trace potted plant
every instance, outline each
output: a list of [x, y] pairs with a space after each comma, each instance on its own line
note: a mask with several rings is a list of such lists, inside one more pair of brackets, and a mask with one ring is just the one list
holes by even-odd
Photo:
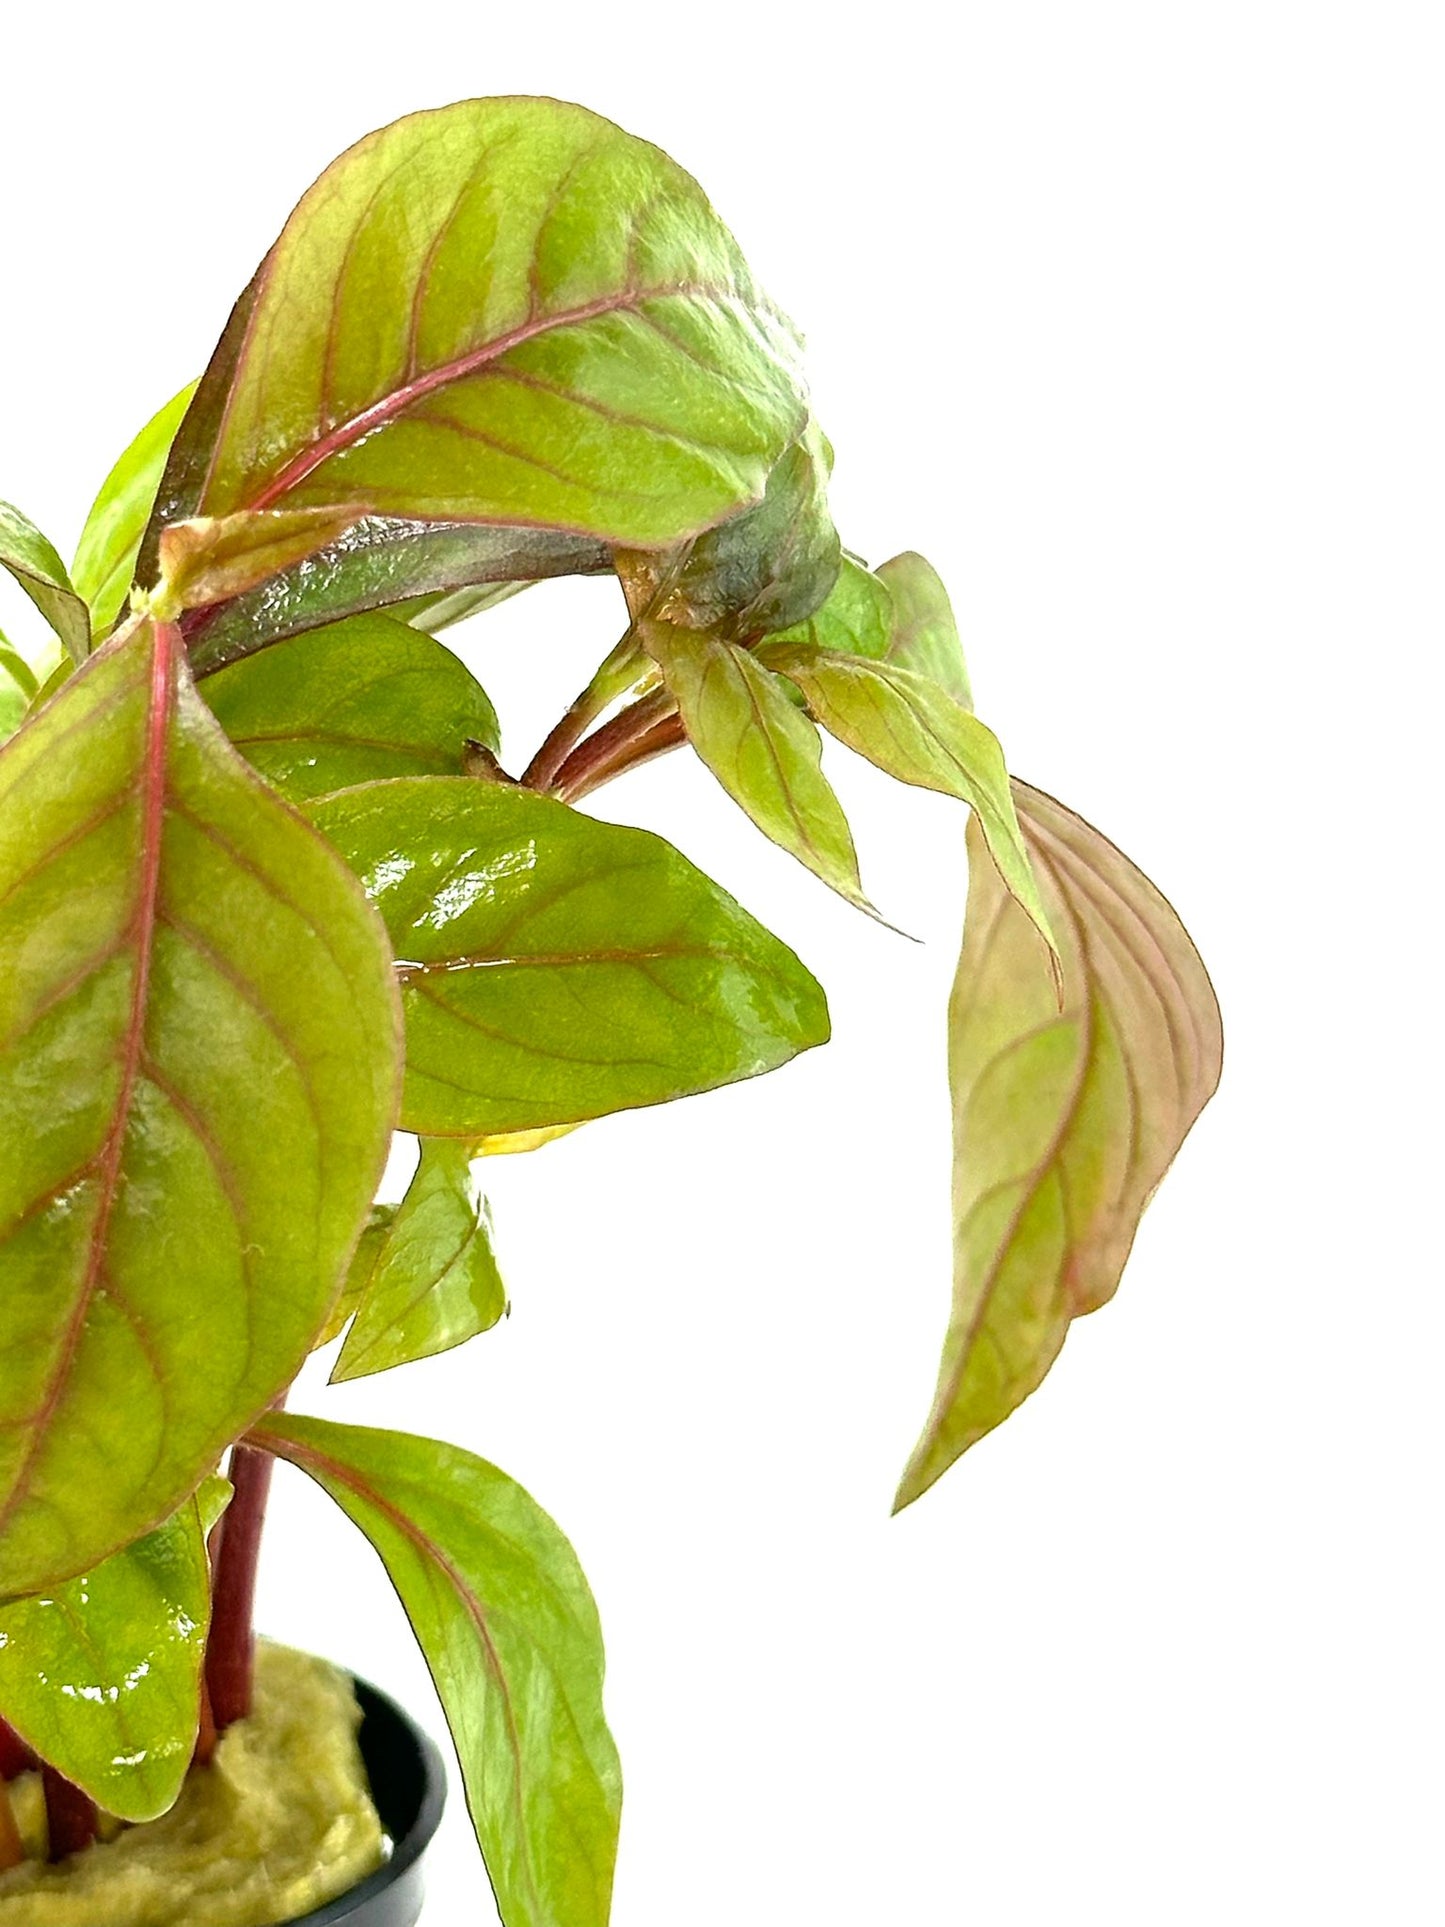
[[[412, 116], [359, 142], [308, 191], [240, 299], [204, 374], [143, 430], [104, 483], [70, 568], [18, 510], [0, 508], [0, 557], [54, 633], [48, 646], [0, 649], [0, 1281], [0, 1926], [416, 1919], [419, 1853], [440, 1808], [439, 1768], [402, 1714], [321, 1663], [254, 1644], [251, 1597], [273, 1460], [306, 1470], [373, 1542], [412, 1620], [456, 1743], [471, 1814], [505, 1927], [600, 1927], [609, 1910], [621, 1777], [602, 1709], [602, 1643], [589, 1588], [560, 1529], [508, 1475], [451, 1444], [286, 1411], [286, 1393], [311, 1351], [342, 1336], [333, 1379], [384, 1371], [477, 1337], [506, 1309], [474, 1167], [598, 1118], [769, 1072], [829, 1037], [825, 994], [804, 964], [672, 845], [579, 808], [596, 788], [686, 743], [766, 836], [868, 912], [847, 819], [819, 764], [821, 730], [896, 777], [968, 804], [969, 908], [948, 1030], [955, 1120], [955, 1301], [934, 1404], [898, 1489], [905, 1506], [1042, 1381], [1072, 1321], [1112, 1295], [1143, 1208], [1218, 1079], [1220, 1023], [1204, 967], [1166, 900], [1110, 842], [1048, 795], [1009, 778], [997, 740], [977, 717], [945, 589], [917, 554], [870, 568], [842, 546], [826, 507], [831, 450], [808, 406], [793, 327], [765, 298], [699, 187], [665, 155], [578, 106], [499, 98]], [[615, 574], [625, 599], [621, 639], [525, 767], [504, 767], [493, 706], [441, 632], [527, 585], [564, 573]], [[396, 1131], [419, 1139], [417, 1172], [399, 1207], [374, 1205]]]

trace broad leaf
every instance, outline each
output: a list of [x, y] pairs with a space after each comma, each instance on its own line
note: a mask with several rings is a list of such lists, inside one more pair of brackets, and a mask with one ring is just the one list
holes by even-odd
[[368, 781], [396, 775], [461, 774], [467, 743], [476, 741], [495, 751], [499, 746], [496, 716], [489, 699], [459, 658], [441, 642], [385, 615], [362, 616], [273, 646], [206, 679], [203, 695], [234, 744], [285, 795], [298, 802]]
[[758, 652], [759, 659], [767, 662], [788, 653], [797, 645], [880, 660], [887, 656], [894, 632], [895, 616], [892, 594], [887, 584], [852, 557], [844, 557], [834, 585], [826, 599], [808, 618], [770, 636]]
[[621, 1771], [602, 1707], [604, 1659], [596, 1608], [575, 1554], [553, 1521], [504, 1473], [458, 1448], [420, 1438], [290, 1417], [265, 1420], [251, 1441], [299, 1465], [323, 1487], [371, 1540], [401, 1598], [434, 1677], [461, 1762], [468, 1803], [504, 1927], [604, 1927], [608, 1919], [621, 1803]]
[[842, 559], [840, 543], [827, 508], [826, 489], [833, 451], [812, 422], [804, 435], [787, 450], [769, 477], [763, 500], [699, 537], [682, 556], [620, 552], [617, 561], [634, 615], [691, 629], [712, 629], [726, 640], [749, 642], [810, 616], [826, 598], [838, 578]]
[[570, 1122], [701, 1091], [771, 1070], [829, 1035], [823, 991], [795, 956], [671, 846], [648, 833], [595, 821], [544, 795], [461, 779], [417, 778], [368, 785], [313, 804], [312, 818], [360, 874], [392, 936], [407, 1022], [407, 1071], [402, 1126], [426, 1136], [481, 1137]]
[[263, 585], [219, 606], [183, 617], [193, 668], [199, 677], [285, 638], [370, 610], [387, 608], [418, 626], [432, 627], [428, 614], [444, 600], [467, 593], [459, 614], [441, 613], [452, 621], [514, 593], [528, 582], [566, 574], [599, 574], [611, 571], [611, 550], [604, 544], [559, 533], [366, 517], [341, 538]]
[[955, 1128], [955, 1297], [934, 1408], [898, 1491], [899, 1508], [917, 1498], [970, 1446], [1003, 1420], [1041, 1382], [1062, 1345], [1070, 1320], [1103, 1304], [1114, 1293], [1144, 1208], [1217, 1083], [1223, 1055], [1219, 1011], [1204, 967], [1177, 916], [1153, 885], [1101, 834], [1042, 793], [1016, 783], [1017, 803], [1063, 958], [1064, 1006], [1060, 1009], [1033, 930], [985, 856], [976, 823], [970, 825], [970, 892], [964, 945], [950, 1009], [950, 1052]]
[[237, 307], [183, 426], [163, 485], [156, 520], [364, 499], [381, 515], [541, 527], [638, 547], [665, 546], [710, 526], [762, 494], [769, 472], [805, 422], [793, 332], [757, 292], [737, 248], [695, 182], [661, 152], [582, 108], [536, 98], [475, 100], [401, 120], [351, 147], [305, 196]]
[[84, 661], [90, 649], [90, 617], [85, 603], [76, 591], [58, 553], [44, 535], [14, 506], [0, 501], [0, 565], [12, 575], [54, 631], [76, 663]]
[[890, 663], [919, 675], [936, 684], [965, 708], [972, 708], [972, 696], [964, 656], [950, 601], [940, 576], [920, 554], [908, 551], [879, 566], [876, 579], [886, 586], [892, 598], [892, 623], [885, 655]]
[[358, 1378], [448, 1350], [495, 1325], [507, 1309], [506, 1293], [492, 1248], [488, 1210], [471, 1174], [471, 1147], [455, 1140], [422, 1140], [419, 1166], [402, 1204], [371, 1254], [371, 1269], [349, 1333], [331, 1377], [333, 1382]]
[[991, 856], [1006, 885], [1049, 946], [1054, 942], [1016, 814], [1003, 755], [996, 738], [978, 719], [929, 680], [892, 665], [853, 657], [801, 649], [775, 659], [781, 672], [799, 687], [811, 714], [831, 734], [898, 780], [956, 797], [972, 806], [982, 827]]
[[744, 649], [713, 634], [675, 629], [664, 623], [647, 623], [643, 634], [678, 708], [689, 740], [702, 761], [762, 832], [857, 907], [872, 911], [862, 888], [852, 836], [841, 805], [822, 770], [818, 731], [796, 705], [786, 684]]
[[170, 448], [196, 387], [192, 382], [151, 419], [126, 449], [107, 477], [89, 513], [75, 555], [71, 573], [75, 588], [90, 606], [92, 622], [97, 635], [107, 632], [123, 610], [134, 578], [141, 540], [153, 507]]
[[204, 1533], [219, 1509], [214, 1491], [190, 1499], [165, 1524], [110, 1557], [94, 1570], [43, 1595], [0, 1605], [0, 1712], [38, 1755], [80, 1787], [105, 1811], [137, 1824], [157, 1817], [172, 1806], [190, 1765], [198, 1732], [200, 1679], [210, 1615], [210, 1578]]
[[5, 1341], [0, 1358], [0, 1593], [34, 1591], [88, 1569], [175, 1510], [227, 1443], [290, 1382], [330, 1309], [385, 1160], [397, 1102], [397, 1011], [388, 950], [375, 918], [336, 855], [244, 766], [194, 691], [174, 627], [136, 624], [93, 656], [0, 754], [0, 1264], [5, 1280]]
[[363, 519], [364, 511], [359, 505], [337, 505], [305, 509], [244, 512], [218, 517], [200, 517], [170, 525], [160, 533], [158, 548], [160, 576], [159, 596], [169, 616], [219, 603], [270, 582], [276, 575], [313, 557], [318, 550], [339, 539]]

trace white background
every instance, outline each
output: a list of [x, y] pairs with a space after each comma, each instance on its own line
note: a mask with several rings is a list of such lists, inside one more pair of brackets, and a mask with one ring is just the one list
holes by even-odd
[[[876, 899], [922, 948], [865, 924], [762, 841], [681, 756], [605, 795], [606, 811], [667, 831], [800, 950], [831, 990], [836, 1042], [760, 1084], [603, 1124], [492, 1169], [515, 1314], [501, 1330], [442, 1360], [344, 1392], [310, 1386], [308, 1409], [448, 1435], [506, 1466], [566, 1525], [595, 1584], [610, 1645], [609, 1704], [628, 1774], [617, 1927], [1396, 1922], [1439, 1921], [1439, 1111], [1438, 772], [1442, 401], [1440, 14], [1424, 4], [889, 4], [868, 15], [790, 6], [305, 6], [86, 8], [66, 2], [9, 16], [0, 39], [0, 169], [6, 208], [0, 324], [0, 486], [69, 549], [95, 484], [138, 422], [200, 366], [239, 288], [304, 185], [349, 140], [399, 113], [467, 93], [538, 91], [579, 98], [666, 146], [704, 181], [772, 292], [807, 328], [819, 412], [838, 449], [835, 506], [846, 541], [872, 559], [919, 546], [952, 585], [983, 712], [1016, 766], [1118, 838], [1177, 902], [1215, 973], [1230, 1042], [1224, 1087], [1147, 1219], [1118, 1301], [1075, 1331], [1047, 1387], [908, 1515], [889, 1522], [890, 1491], [929, 1400], [949, 1288], [943, 1010], [963, 901], [960, 813], [833, 757]], [[263, 1587], [266, 1624], [370, 1673], [437, 1723], [424, 1673], [378, 1565], [320, 1494], [283, 1472]], [[534, 592], [486, 621], [474, 653], [520, 762], [620, 627], [615, 591], [581, 584]], [[493, 1918], [456, 1793], [426, 1919], [447, 1927]]]

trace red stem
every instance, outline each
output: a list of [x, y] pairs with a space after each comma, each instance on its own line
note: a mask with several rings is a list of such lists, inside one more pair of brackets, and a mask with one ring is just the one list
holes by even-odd
[[665, 688], [657, 688], [619, 713], [579, 744], [561, 764], [550, 785], [553, 793], [564, 798], [574, 797], [580, 789], [594, 787], [594, 778], [603, 767], [613, 774], [639, 740], [651, 732], [676, 706]]
[[96, 1837], [97, 1811], [93, 1801], [51, 1766], [45, 1764], [42, 1768], [43, 1787], [48, 1820], [49, 1858], [52, 1863], [58, 1862], [89, 1847]]
[[215, 1730], [219, 1733], [251, 1711], [255, 1647], [254, 1606], [258, 1560], [273, 1463], [272, 1455], [237, 1443], [232, 1451], [228, 1473], [234, 1492], [219, 1527], [220, 1540], [213, 1575], [213, 1615], [206, 1662], [206, 1680]]
[[667, 716], [615, 748], [611, 756], [595, 761], [592, 766], [562, 785], [560, 781], [556, 793], [566, 802], [575, 803], [609, 781], [678, 747], [687, 740], [680, 716]]
[[8, 1781], [27, 1771], [34, 1770], [38, 1765], [38, 1760], [30, 1747], [4, 1719], [0, 1717], [0, 1780]]

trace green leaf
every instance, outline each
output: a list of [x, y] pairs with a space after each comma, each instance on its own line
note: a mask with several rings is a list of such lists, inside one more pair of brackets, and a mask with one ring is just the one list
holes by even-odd
[[930, 680], [965, 708], [972, 709], [972, 695], [960, 639], [948, 594], [938, 574], [921, 555], [907, 551], [880, 565], [876, 578], [891, 593], [892, 622], [885, 655], [889, 663]]
[[146, 424], [113, 466], [92, 506], [76, 551], [71, 574], [76, 589], [89, 605], [95, 633], [105, 634], [121, 614], [134, 578], [141, 539], [150, 517], [171, 445], [197, 385], [191, 382]]
[[535, 792], [439, 776], [371, 784], [312, 804], [312, 818], [358, 872], [387, 924], [397, 958], [407, 1025], [407, 1071], [402, 1126], [426, 1136], [481, 1137], [576, 1121], [702, 1091], [771, 1070], [829, 1035], [823, 991], [795, 956], [671, 846], [648, 833], [599, 822]]
[[566, 574], [610, 573], [612, 552], [605, 544], [556, 533], [366, 517], [335, 542], [263, 585], [216, 607], [188, 615], [184, 621], [194, 672], [200, 677], [282, 639], [384, 606], [400, 617], [430, 628], [427, 613], [456, 596], [461, 613], [442, 612], [452, 621], [514, 593], [528, 582]]
[[467, 742], [479, 742], [495, 752], [499, 747], [497, 720], [490, 701], [460, 659], [445, 644], [385, 615], [363, 616], [275, 645], [206, 679], [204, 697], [234, 744], [263, 775], [293, 801], [303, 801], [336, 790], [395, 775], [461, 774]]
[[709, 633], [678, 630], [661, 623], [643, 625], [644, 641], [661, 668], [668, 691], [676, 701], [687, 736], [702, 761], [761, 831], [854, 905], [871, 913], [872, 908], [863, 892], [853, 840], [843, 809], [821, 769], [821, 748], [817, 730], [790, 697], [786, 684], [743, 649]]
[[505, 1473], [456, 1447], [419, 1438], [291, 1417], [266, 1419], [251, 1441], [299, 1465], [319, 1483], [373, 1542], [404, 1605], [435, 1680], [462, 1766], [468, 1803], [504, 1927], [604, 1927], [608, 1919], [621, 1804], [621, 1771], [602, 1707], [604, 1659], [596, 1608], [574, 1552], [554, 1522]]
[[800, 649], [774, 659], [780, 671], [798, 686], [812, 715], [831, 734], [898, 780], [955, 797], [971, 805], [984, 831], [990, 854], [1006, 885], [1052, 950], [1054, 941], [1016, 815], [1003, 756], [996, 738], [978, 719], [926, 678], [885, 663]]
[[55, 632], [75, 662], [83, 662], [89, 652], [91, 632], [88, 608], [73, 586], [61, 558], [44, 535], [14, 506], [0, 501], [0, 565], [11, 574]]
[[304, 509], [237, 513], [219, 517], [199, 517], [169, 525], [161, 531], [158, 547], [160, 582], [152, 607], [170, 617], [218, 603], [268, 583], [281, 572], [311, 559], [318, 550], [339, 539], [364, 518], [360, 505], [336, 505]]
[[175, 628], [145, 622], [114, 638], [0, 752], [0, 1237], [7, 1323], [0, 1370], [0, 1594], [36, 1591], [86, 1570], [172, 1512], [226, 1445], [292, 1380], [331, 1307], [385, 1161], [397, 1102], [400, 1026], [384, 933], [337, 856], [245, 767], [195, 693]]
[[358, 1378], [451, 1349], [494, 1326], [507, 1310], [507, 1298], [492, 1246], [489, 1212], [471, 1174], [471, 1147], [458, 1140], [423, 1139], [419, 1166], [404, 1200], [371, 1258], [370, 1271], [351, 1329], [331, 1376], [332, 1383]]
[[726, 641], [750, 642], [811, 615], [826, 598], [838, 578], [842, 559], [839, 539], [828, 511], [826, 490], [833, 452], [815, 423], [810, 423], [804, 435], [788, 449], [770, 475], [762, 501], [697, 538], [680, 558], [674, 553], [618, 552], [617, 563], [634, 615], [687, 628], [715, 630]]
[[347, 1326], [368, 1289], [386, 1242], [389, 1228], [396, 1215], [395, 1205], [374, 1205], [353, 1256], [343, 1288], [325, 1324], [315, 1340], [312, 1350], [318, 1350], [334, 1341]]
[[985, 857], [976, 823], [970, 823], [970, 892], [964, 946], [950, 1008], [950, 1053], [955, 1125], [955, 1300], [934, 1407], [899, 1489], [897, 1507], [909, 1504], [1040, 1384], [1061, 1347], [1071, 1318], [1102, 1306], [1115, 1290], [1143, 1210], [1218, 1081], [1222, 1059], [1221, 1018], [1205, 968], [1174, 911], [1141, 872], [1098, 832], [1043, 793], [1016, 782], [1018, 808], [1063, 956], [1064, 1004], [1060, 1009], [1031, 926]]
[[173, 1805], [192, 1759], [198, 1730], [200, 1678], [210, 1614], [210, 1577], [201, 1504], [194, 1496], [158, 1528], [107, 1559], [93, 1570], [42, 1595], [0, 1605], [0, 1712], [38, 1755], [89, 1795], [105, 1811], [135, 1824], [157, 1818]]
[[5, 742], [20, 726], [37, 692], [36, 678], [25, 659], [6, 645], [0, 635], [0, 743]]
[[362, 140], [332, 165], [303, 199], [238, 305], [175, 444], [155, 519], [365, 499], [381, 515], [539, 527], [641, 548], [679, 542], [761, 496], [770, 471], [806, 421], [794, 333], [757, 291], [736, 246], [694, 181], [661, 152], [582, 108], [539, 98], [474, 100], [406, 118]]
[[835, 584], [826, 599], [808, 618], [770, 636], [756, 654], [765, 664], [790, 653], [798, 645], [880, 660], [886, 658], [893, 636], [895, 616], [892, 594], [886, 583], [850, 556], [844, 556]]

